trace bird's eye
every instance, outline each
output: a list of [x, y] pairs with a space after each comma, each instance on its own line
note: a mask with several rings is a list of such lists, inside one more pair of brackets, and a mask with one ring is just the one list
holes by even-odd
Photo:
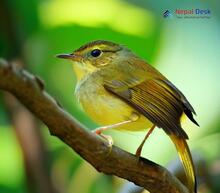
[[91, 54], [93, 57], [97, 57], [101, 55], [101, 50], [97, 49], [95, 49], [91, 51]]

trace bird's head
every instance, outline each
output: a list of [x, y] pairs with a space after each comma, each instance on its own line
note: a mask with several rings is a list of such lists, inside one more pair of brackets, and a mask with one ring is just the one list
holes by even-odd
[[103, 68], [110, 68], [114, 66], [117, 62], [122, 60], [122, 59], [127, 57], [125, 56], [131, 52], [128, 49], [121, 45], [108, 41], [101, 40], [97, 40], [97, 41], [90, 42], [82, 46], [81, 47], [70, 54], [61, 54], [56, 56], [59, 58], [68, 59], [72, 61], [73, 61], [74, 65], [73, 65], [77, 76], [81, 78], [86, 74], [91, 73]]

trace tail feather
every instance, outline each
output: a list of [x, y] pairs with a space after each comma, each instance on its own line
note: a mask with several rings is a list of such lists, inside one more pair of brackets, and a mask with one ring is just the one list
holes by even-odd
[[173, 135], [169, 135], [171, 139], [175, 145], [181, 161], [183, 165], [186, 175], [187, 178], [189, 191], [192, 193], [197, 193], [197, 188], [195, 172], [194, 164], [193, 163], [191, 154], [189, 148], [187, 144], [186, 139], [178, 137], [178, 136]]

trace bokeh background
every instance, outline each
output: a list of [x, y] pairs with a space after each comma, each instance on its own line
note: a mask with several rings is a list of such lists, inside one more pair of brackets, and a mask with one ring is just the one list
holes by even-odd
[[[90, 129], [98, 127], [84, 113], [74, 96], [75, 77], [70, 63], [53, 57], [60, 53], [69, 53], [88, 41], [102, 39], [114, 41], [125, 45], [158, 69], [174, 83], [187, 97], [194, 107], [197, 113], [196, 120], [200, 123], [200, 128], [194, 125], [187, 120], [182, 124], [190, 138], [189, 142], [197, 167], [199, 186], [199, 193], [220, 193], [220, 85], [219, 81], [220, 69], [220, 4], [218, 0], [171, 1], [135, 0], [35, 0], [0, 0], [0, 57], [5, 58], [19, 66], [22, 66], [43, 79], [46, 86], [46, 90], [60, 102], [65, 109]], [[11, 95], [2, 91], [0, 95], [0, 193], [24, 193], [28, 192], [35, 193], [104, 193], [113, 193], [132, 192], [133, 186], [126, 181], [113, 176], [108, 176], [97, 172], [66, 145], [58, 139], [50, 135], [46, 127], [38, 120], [32, 117], [27, 110], [20, 105]], [[162, 130], [158, 129], [148, 139], [143, 152], [143, 156], [167, 167], [173, 172], [183, 175], [176, 151], [172, 143]], [[114, 140], [114, 144], [130, 152], [134, 153], [145, 134], [141, 132], [134, 133], [130, 132], [108, 131]], [[193, 8], [208, 9], [212, 11], [208, 18], [176, 18], [175, 9], [195, 9]], [[167, 9], [172, 15], [164, 19], [163, 14]]]

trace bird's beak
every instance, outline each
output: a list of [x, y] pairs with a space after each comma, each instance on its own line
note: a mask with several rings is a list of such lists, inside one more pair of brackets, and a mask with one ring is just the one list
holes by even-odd
[[55, 56], [58, 58], [64, 59], [68, 59], [78, 62], [80, 62], [82, 58], [80, 55], [72, 54], [59, 54]]

